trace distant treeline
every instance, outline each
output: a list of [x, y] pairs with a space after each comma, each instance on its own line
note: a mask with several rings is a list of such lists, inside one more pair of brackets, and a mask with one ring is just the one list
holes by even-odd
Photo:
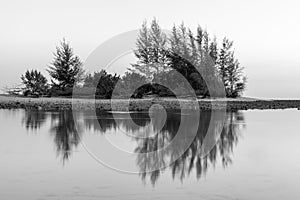
[[[79, 57], [75, 55], [70, 45], [64, 38], [54, 53], [54, 57], [47, 70], [51, 78], [50, 84], [46, 77], [40, 72], [36, 70], [28, 70], [20, 77], [24, 86], [21, 93], [26, 96], [72, 96], [75, 87], [77, 96], [86, 97], [93, 94], [98, 98], [111, 98], [112, 94], [116, 95], [120, 97], [128, 95], [128, 91], [132, 91], [132, 97], [137, 98], [141, 98], [146, 95], [168, 96], [185, 95], [189, 95], [186, 84], [190, 87], [197, 96], [205, 98], [211, 96], [213, 91], [214, 96], [223, 93], [218, 91], [220, 84], [224, 85], [226, 97], [237, 97], [241, 95], [245, 88], [246, 79], [243, 75], [242, 68], [235, 56], [232, 48], [233, 43], [226, 38], [223, 39], [221, 46], [218, 46], [216, 38], [211, 38], [206, 30], [198, 27], [195, 34], [188, 28], [183, 23], [179, 26], [173, 26], [171, 34], [167, 34], [163, 32], [156, 19], [153, 19], [149, 27], [146, 21], [142, 24], [134, 52], [137, 59], [136, 63], [132, 64], [124, 75], [110, 74], [104, 70], [88, 74], [84, 70], [82, 62]], [[141, 87], [135, 88], [138, 84]], [[214, 87], [208, 87], [209, 84]]]

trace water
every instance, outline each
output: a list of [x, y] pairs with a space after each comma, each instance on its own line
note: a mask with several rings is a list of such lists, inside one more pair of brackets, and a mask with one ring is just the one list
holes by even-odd
[[[0, 199], [144, 199], [276, 199], [300, 199], [300, 122], [300, 112], [296, 110], [283, 110], [251, 111], [228, 113], [224, 116], [220, 113], [204, 112], [200, 113], [199, 127], [195, 121], [197, 113], [180, 113], [176, 112], [163, 114], [159, 113], [133, 113], [129, 115], [125, 113], [107, 113], [97, 112], [97, 116], [91, 112], [51, 112], [16, 110], [0, 110], [1, 129], [0, 138]], [[210, 133], [215, 137], [209, 138], [212, 144], [216, 143], [206, 156], [201, 149], [201, 144]], [[163, 146], [169, 144], [177, 135], [181, 125], [184, 134], [177, 143], [169, 148], [164, 152], [156, 152]], [[169, 165], [168, 160], [179, 155], [178, 159]], [[217, 133], [223, 123], [224, 126], [219, 136]], [[133, 172], [137, 173], [124, 173], [119, 170]], [[211, 130], [208, 124], [212, 124]]]

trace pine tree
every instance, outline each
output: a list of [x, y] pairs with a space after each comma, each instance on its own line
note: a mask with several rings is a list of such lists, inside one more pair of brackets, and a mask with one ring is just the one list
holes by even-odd
[[137, 40], [136, 45], [137, 46], [135, 51], [134, 52], [134, 53], [138, 60], [137, 64], [132, 64], [133, 70], [131, 68], [131, 71], [135, 71], [144, 75], [150, 80], [152, 79], [153, 70], [148, 66], [152, 63], [151, 59], [151, 55], [152, 51], [151, 50], [152, 46], [151, 35], [150, 37], [150, 32], [147, 26], [147, 21], [144, 21]]
[[197, 50], [196, 44], [196, 40], [191, 30], [189, 29], [188, 35], [189, 37], [190, 43], [189, 41], [190, 45], [191, 55], [190, 54], [191, 60], [194, 62], [192, 63], [197, 63], [199, 60], [199, 54]]
[[166, 69], [166, 58], [167, 60], [166, 47], [167, 38], [161, 29], [156, 19], [153, 19], [150, 25], [150, 28], [147, 27], [147, 22], [144, 22], [140, 31], [140, 34], [138, 38], [136, 43], [137, 47], [134, 52], [136, 57], [138, 58], [138, 62], [131, 66], [134, 68], [130, 70], [136, 72], [141, 73], [147, 77], [148, 81], [152, 81], [158, 74]]
[[200, 56], [201, 61], [203, 57], [203, 40], [204, 32], [201, 26], [198, 25], [197, 30], [196, 40], [198, 49]]
[[64, 38], [60, 45], [56, 47], [56, 51], [54, 54], [54, 59], [47, 71], [48, 71], [50, 76], [54, 79], [51, 80], [53, 86], [55, 86], [59, 88], [60, 89], [64, 90], [67, 88], [71, 88], [75, 85], [83, 81], [84, 79], [84, 73], [85, 73], [82, 67], [82, 63], [78, 56], [75, 56], [71, 47], [69, 43], [67, 43]]
[[234, 57], [234, 51], [232, 50], [233, 42], [228, 40], [229, 39], [225, 38], [224, 37], [222, 47], [220, 51], [218, 62], [219, 73], [223, 83], [224, 84], [227, 97], [239, 97], [244, 90], [245, 88], [246, 77], [243, 77], [243, 72], [242, 74], [243, 69], [240, 65], [239, 61]]
[[220, 50], [218, 63], [219, 73], [223, 83], [226, 89], [228, 86], [228, 79], [227, 68], [229, 61], [230, 54], [230, 50], [233, 44], [232, 42], [231, 42], [226, 38], [223, 39], [222, 48]]
[[166, 46], [167, 38], [165, 34], [162, 30], [158, 23], [158, 21], [154, 18], [152, 21], [150, 31], [151, 29], [150, 34], [152, 43], [151, 48], [152, 53], [151, 54], [152, 59], [151, 59], [154, 65], [153, 67], [154, 67], [156, 71], [155, 73], [158, 74], [162, 71], [164, 71], [166, 67]]
[[218, 50], [216, 38], [215, 36], [213, 40], [210, 44], [209, 47], [209, 53], [210, 57], [213, 61], [215, 63], [217, 62], [218, 56]]
[[[225, 86], [227, 96], [234, 97], [240, 95], [245, 88], [245, 80], [243, 77], [242, 69], [232, 50], [232, 42], [226, 39], [222, 42], [222, 47], [219, 49], [216, 38], [211, 38], [207, 31], [198, 26], [196, 35], [182, 23], [178, 26], [173, 26], [171, 34], [168, 38], [161, 29], [156, 19], [152, 20], [149, 29], [146, 22], [143, 23], [137, 42], [137, 48], [134, 52], [139, 61], [133, 65], [131, 71], [139, 73], [147, 77], [149, 82], [165, 81], [173, 88], [188, 88], [184, 85], [187, 81], [191, 85], [198, 95], [202, 95], [203, 97], [222, 95], [224, 92], [222, 84]], [[184, 77], [185, 80], [179, 80], [179, 77]], [[211, 85], [209, 92], [208, 85]]]

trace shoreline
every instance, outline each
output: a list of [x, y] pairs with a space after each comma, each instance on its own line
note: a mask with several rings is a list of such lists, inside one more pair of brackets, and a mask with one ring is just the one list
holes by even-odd
[[[126, 102], [129, 100], [123, 99], [116, 99], [112, 100], [104, 99], [96, 99], [98, 100], [90, 99], [54, 98], [31, 98], [7, 96], [0, 96], [0, 109], [27, 109], [51, 111], [64, 110], [76, 110], [81, 111], [99, 109], [97, 110], [110, 111], [112, 110], [117, 111], [126, 111]], [[211, 110], [213, 104], [213, 109], [224, 109], [226, 105], [227, 111], [248, 110], [252, 110], [257, 109], [261, 110], [270, 109], [300, 109], [300, 100], [273, 100], [275, 99], [265, 100], [247, 98], [229, 99], [226, 98], [222, 99], [197, 99], [200, 110]], [[182, 109], [193, 110], [195, 109], [195, 100], [191, 99], [158, 98], [153, 98], [151, 99], [134, 99], [130, 100], [129, 111], [145, 111], [155, 104], [160, 104], [167, 110], [178, 110]]]

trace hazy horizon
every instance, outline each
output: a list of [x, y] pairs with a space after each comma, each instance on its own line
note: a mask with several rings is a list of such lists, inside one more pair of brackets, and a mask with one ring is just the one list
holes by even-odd
[[[58, 0], [43, 2], [35, 0], [25, 1], [3, 1], [0, 10], [1, 31], [0, 36], [0, 89], [6, 86], [12, 86], [20, 83], [20, 76], [28, 69], [37, 69], [43, 72], [48, 77], [46, 69], [52, 59], [55, 48], [64, 37], [70, 41], [75, 53], [84, 61], [95, 48], [108, 39], [121, 33], [139, 28], [144, 20], [151, 21], [155, 16], [163, 29], [170, 29], [173, 25], [183, 22], [194, 31], [198, 24], [207, 29], [210, 34], [215, 36], [220, 40], [225, 36], [234, 41], [235, 53], [241, 64], [245, 69], [245, 74], [248, 78], [247, 88], [243, 96], [263, 98], [300, 98], [300, 85], [297, 77], [300, 73], [300, 60], [296, 54], [300, 45], [299, 11], [300, 3], [296, 1], [275, 2], [270, 0], [256, 1], [187, 1], [183, 4], [178, 1], [151, 1], [151, 4], [144, 0], [136, 1], [87, 1], [83, 2], [75, 1], [58, 1]], [[126, 67], [121, 61], [116, 63], [113, 72], [123, 72]], [[193, 6], [194, 4], [202, 7]]]

